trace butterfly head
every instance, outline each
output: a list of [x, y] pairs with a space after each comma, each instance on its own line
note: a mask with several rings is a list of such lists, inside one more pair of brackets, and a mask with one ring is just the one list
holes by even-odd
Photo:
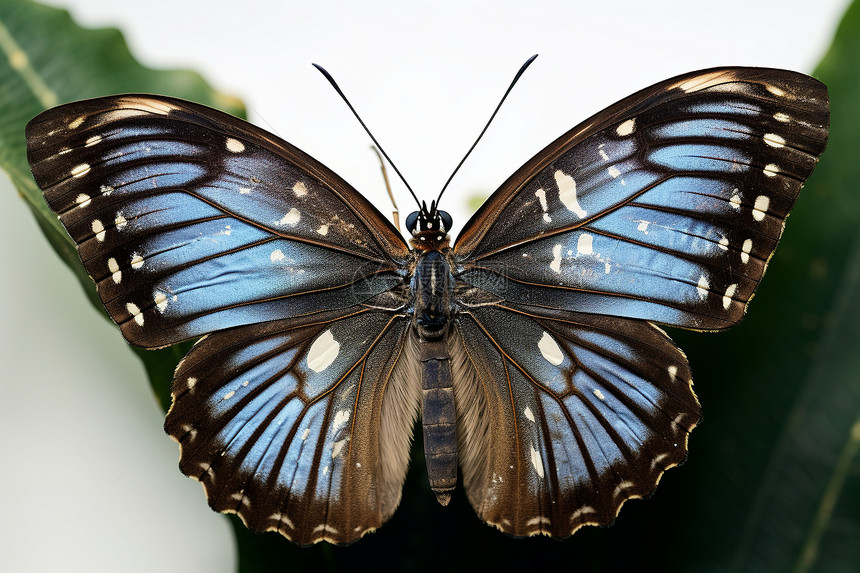
[[411, 243], [414, 248], [421, 251], [439, 250], [448, 246], [449, 242], [448, 231], [452, 225], [452, 219], [449, 213], [437, 209], [436, 201], [432, 201], [428, 209], [426, 202], [422, 202], [420, 210], [412, 213], [406, 218], [406, 228], [412, 236]]

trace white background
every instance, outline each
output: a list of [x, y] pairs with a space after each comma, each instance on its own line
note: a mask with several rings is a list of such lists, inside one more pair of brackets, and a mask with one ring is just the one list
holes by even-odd
[[[321, 63], [331, 72], [422, 199], [432, 199], [481, 128], [517, 69], [528, 56], [540, 52], [484, 139], [447, 192], [442, 206], [455, 216], [455, 231], [466, 219], [465, 197], [477, 193], [487, 194], [537, 151], [580, 120], [638, 89], [682, 72], [718, 65], [753, 65], [811, 71], [828, 45], [847, 0], [777, 0], [561, 2], [438, 1], [421, 6], [414, 2], [308, 2], [141, 0], [71, 0], [51, 3], [69, 8], [80, 23], [91, 27], [118, 26], [125, 32], [133, 53], [147, 66], [198, 69], [220, 90], [244, 99], [252, 120], [302, 148], [342, 175], [386, 213], [390, 210], [368, 139], [311, 62]], [[75, 280], [51, 250], [6, 177], [0, 175], [0, 484], [4, 502], [0, 518], [0, 571], [234, 571], [235, 549], [227, 522], [208, 509], [200, 485], [179, 474], [177, 445], [161, 431], [162, 418], [139, 364], [116, 329], [93, 311]], [[403, 218], [414, 206], [401, 185], [394, 183]]]

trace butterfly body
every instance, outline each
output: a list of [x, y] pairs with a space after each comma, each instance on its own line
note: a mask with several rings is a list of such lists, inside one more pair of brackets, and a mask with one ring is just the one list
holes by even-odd
[[129, 342], [151, 348], [203, 336], [176, 368], [165, 429], [180, 445], [180, 469], [203, 483], [211, 507], [239, 514], [251, 529], [276, 531], [299, 543], [348, 543], [384, 524], [399, 504], [415, 421], [421, 415], [429, 480], [438, 500], [446, 504], [459, 479], [480, 518], [510, 534], [567, 537], [583, 525], [610, 523], [626, 500], [650, 494], [666, 469], [684, 462], [688, 436], [701, 417], [686, 357], [656, 324], [699, 330], [727, 329], [741, 319], [783, 231], [785, 219], [826, 144], [829, 113], [825, 86], [799, 73], [755, 68], [715, 68], [672, 78], [629, 96], [566, 133], [515, 172], [472, 217], [451, 245], [449, 215], [432, 203], [406, 218], [409, 242], [360, 194], [325, 166], [274, 135], [213, 109], [162, 96], [122, 95], [79, 102], [46, 111], [27, 127], [28, 156], [35, 179], [75, 243], [105, 307]]

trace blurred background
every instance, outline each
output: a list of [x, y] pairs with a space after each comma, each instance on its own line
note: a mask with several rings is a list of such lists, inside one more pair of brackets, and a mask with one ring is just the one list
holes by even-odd
[[[689, 1], [537, 2], [438, 1], [431, 4], [387, 2], [194, 2], [179, 0], [67, 0], [47, 3], [68, 10], [83, 27], [120, 27], [135, 57], [149, 67], [197, 69], [218, 90], [243, 100], [250, 120], [290, 141], [342, 175], [386, 214], [391, 208], [365, 132], [310, 62], [326, 66], [421, 198], [432, 199], [477, 135], [519, 66], [531, 54], [540, 53], [447, 193], [444, 206], [455, 218], [454, 235], [470, 214], [469, 197], [487, 195], [543, 146], [583, 119], [644, 86], [687, 71], [719, 65], [781, 67], [810, 73], [821, 59], [848, 4], [846, 0]], [[54, 254], [10, 180], [0, 175], [0, 434], [0, 488], [6, 499], [0, 518], [0, 571], [235, 571], [239, 557], [230, 522], [209, 510], [200, 486], [177, 471], [178, 446], [162, 432], [163, 415], [139, 363], [114, 326], [93, 310], [76, 279]], [[719, 416], [731, 416], [730, 406], [711, 405], [708, 394], [719, 394], [718, 384], [705, 385], [704, 359], [688, 350], [704, 413], [704, 424], [691, 435], [691, 462], [666, 474], [653, 499], [628, 503], [611, 529], [588, 528], [567, 542], [510, 539], [478, 522], [461, 492], [448, 510], [441, 510], [412, 471], [404, 495], [404, 506], [431, 501], [414, 511], [403, 506], [393, 522], [349, 549], [315, 548], [300, 555], [327, 570], [346, 563], [353, 550], [358, 562], [374, 552], [382, 564], [417, 570], [445, 555], [452, 571], [487, 558], [487, 546], [527, 552], [535, 568], [563, 562], [566, 571], [617, 569], [626, 565], [660, 563], [708, 534], [689, 507], [699, 505], [720, 513], [723, 498], [701, 502], [713, 492], [696, 488], [711, 469], [693, 464], [710, 455], [715, 464], [737, 465], [748, 452], [718, 447]], [[696, 570], [724, 570], [741, 543], [739, 535], [725, 545], [704, 543]], [[414, 208], [400, 182], [392, 180], [402, 219]], [[294, 551], [287, 542], [255, 539], [270, 551]], [[423, 540], [395, 543], [404, 528]], [[749, 515], [755, 492], [748, 492], [743, 515]], [[789, 412], [784, 407], [774, 423], [778, 428]], [[751, 473], [761, 479], [766, 459]], [[434, 535], [436, 551], [423, 554]], [[672, 334], [684, 349], [689, 338]], [[511, 559], [497, 569], [522, 565]], [[470, 539], [475, 527], [488, 530]]]

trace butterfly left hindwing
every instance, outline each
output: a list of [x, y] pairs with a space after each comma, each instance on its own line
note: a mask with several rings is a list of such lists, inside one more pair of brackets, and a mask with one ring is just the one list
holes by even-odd
[[449, 248], [450, 217], [432, 204], [409, 217], [410, 246], [376, 209], [337, 175], [293, 146], [241, 120], [203, 106], [161, 96], [122, 95], [74, 103], [45, 111], [27, 126], [28, 157], [35, 179], [73, 240], [107, 310], [130, 343], [153, 348], [203, 336], [177, 368], [165, 430], [180, 443], [182, 472], [201, 481], [213, 509], [238, 513], [252, 530], [275, 530], [297, 543], [349, 543], [385, 523], [399, 503], [415, 418], [422, 407], [431, 488], [446, 503], [458, 462], [468, 497], [480, 518], [510, 534], [567, 537], [582, 525], [610, 523], [626, 500], [650, 494], [665, 469], [684, 462], [688, 435], [701, 418], [687, 359], [656, 323], [700, 330], [726, 329], [741, 319], [783, 231], [785, 219], [826, 144], [829, 116], [826, 88], [815, 80], [792, 72], [754, 68], [719, 68], [681, 75], [631, 95], [568, 132], [529, 161], [493, 194]]

